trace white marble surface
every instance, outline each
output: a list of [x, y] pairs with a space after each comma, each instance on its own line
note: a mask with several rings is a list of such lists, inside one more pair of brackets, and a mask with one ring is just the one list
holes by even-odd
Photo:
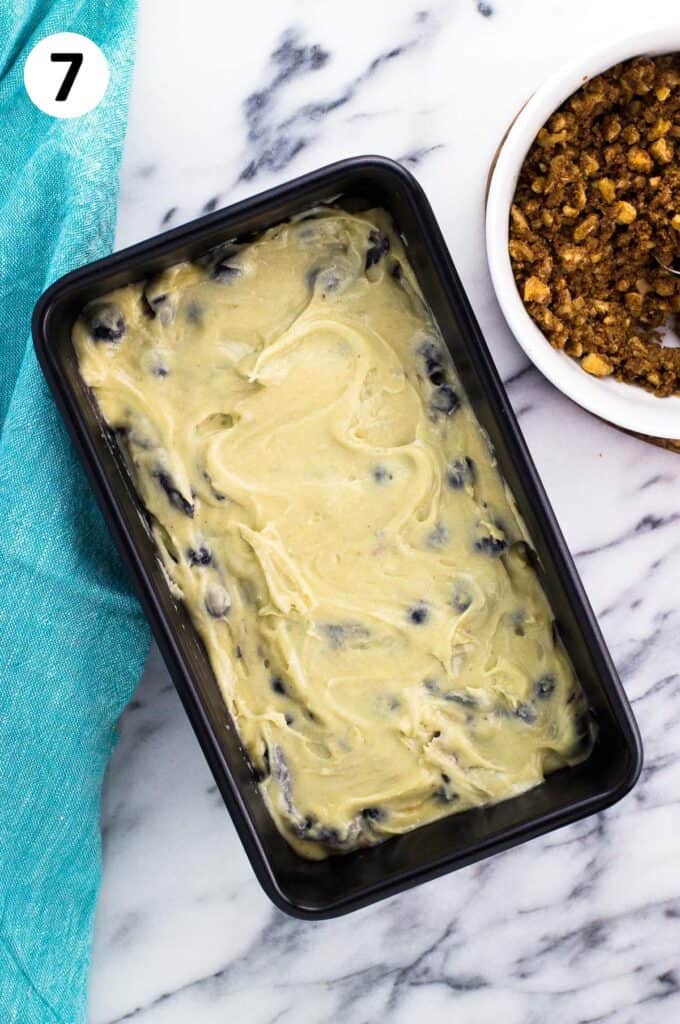
[[[121, 739], [104, 793], [104, 881], [96, 932], [90, 1006], [90, 1024], [129, 1020], [145, 1024], [242, 1024], [428, 1022], [531, 1024], [666, 1024], [680, 1018], [680, 615], [678, 603], [680, 458], [619, 433], [579, 410], [530, 369], [510, 384], [510, 395], [634, 706], [646, 749], [646, 768], [636, 791], [611, 811], [343, 919], [317, 924], [296, 922], [275, 911], [259, 889], [157, 654], [121, 724]], [[342, 156], [373, 151], [400, 158], [417, 174], [429, 196], [504, 379], [519, 373], [526, 362], [500, 317], [489, 283], [482, 243], [483, 192], [488, 163], [506, 123], [533, 88], [558, 62], [625, 32], [680, 17], [676, 0], [490, 0], [491, 14], [473, 0], [251, 0], [246, 5], [210, 0], [141, 0], [138, 58], [122, 184], [118, 242], [123, 245], [195, 216], [207, 205], [224, 204]]]

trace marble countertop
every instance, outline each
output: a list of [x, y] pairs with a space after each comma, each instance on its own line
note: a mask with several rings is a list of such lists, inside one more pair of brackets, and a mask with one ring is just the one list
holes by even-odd
[[376, 151], [402, 160], [425, 187], [502, 376], [637, 715], [647, 760], [637, 790], [609, 811], [339, 920], [312, 924], [288, 919], [260, 891], [158, 654], [153, 653], [135, 699], [120, 721], [121, 739], [108, 775], [103, 801], [104, 879], [96, 929], [89, 1024], [217, 1024], [229, 1019], [248, 1024], [412, 1022], [481, 1024], [503, 1018], [504, 1024], [665, 1024], [680, 1017], [680, 676], [678, 669], [680, 546], [679, 521], [680, 458], [607, 427], [565, 399], [530, 367], [501, 318], [490, 286], [483, 247], [483, 195], [489, 162], [506, 125], [533, 89], [557, 64], [619, 35], [678, 19], [677, 0], [463, 0], [252, 0], [245, 5], [209, 0], [141, 0], [138, 52], [120, 200], [119, 247], [343, 156]]

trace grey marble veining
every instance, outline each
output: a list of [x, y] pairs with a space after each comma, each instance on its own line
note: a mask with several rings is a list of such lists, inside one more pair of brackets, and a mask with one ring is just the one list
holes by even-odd
[[375, 151], [401, 159], [421, 180], [431, 201], [508, 391], [637, 715], [647, 754], [641, 783], [627, 799], [609, 811], [343, 919], [315, 924], [291, 921], [271, 907], [254, 878], [159, 657], [153, 653], [135, 699], [121, 720], [121, 739], [109, 772], [103, 800], [104, 880], [96, 931], [90, 1007], [90, 1024], [129, 1020], [146, 1024], [246, 1024], [411, 1021], [522, 1024], [666, 1024], [680, 1018], [680, 609], [679, 458], [612, 429], [574, 406], [528, 365], [501, 318], [489, 284], [483, 248], [483, 194], [489, 162], [506, 125], [535, 86], [560, 62], [617, 34], [678, 18], [676, 0], [509, 0], [440, 2], [295, 0], [224, 4], [216, 0], [140, 0], [138, 55], [120, 202], [118, 242], [121, 246], [346, 155]]

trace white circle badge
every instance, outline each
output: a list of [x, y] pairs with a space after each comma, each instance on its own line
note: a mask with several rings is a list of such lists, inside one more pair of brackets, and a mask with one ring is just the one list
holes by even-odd
[[87, 113], [97, 106], [105, 94], [109, 79], [109, 68], [107, 60], [102, 51], [93, 41], [80, 34], [65, 32], [48, 36], [38, 42], [30, 52], [24, 67], [24, 83], [30, 99], [43, 113], [60, 118], [75, 118]]

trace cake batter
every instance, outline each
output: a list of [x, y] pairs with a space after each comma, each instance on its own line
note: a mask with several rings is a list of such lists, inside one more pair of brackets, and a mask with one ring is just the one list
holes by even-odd
[[226, 243], [197, 261], [174, 266], [153, 280], [127, 286], [89, 305], [73, 329], [81, 371], [105, 420], [124, 444], [169, 579], [187, 605], [272, 815], [285, 837], [302, 854], [311, 858], [374, 843], [450, 813], [507, 798], [540, 783], [547, 773], [588, 756], [590, 733], [584, 698], [565, 654], [553, 636], [551, 612], [532, 566], [532, 552], [509, 495], [388, 215], [379, 209], [358, 215], [327, 207], [271, 229], [249, 244]]

